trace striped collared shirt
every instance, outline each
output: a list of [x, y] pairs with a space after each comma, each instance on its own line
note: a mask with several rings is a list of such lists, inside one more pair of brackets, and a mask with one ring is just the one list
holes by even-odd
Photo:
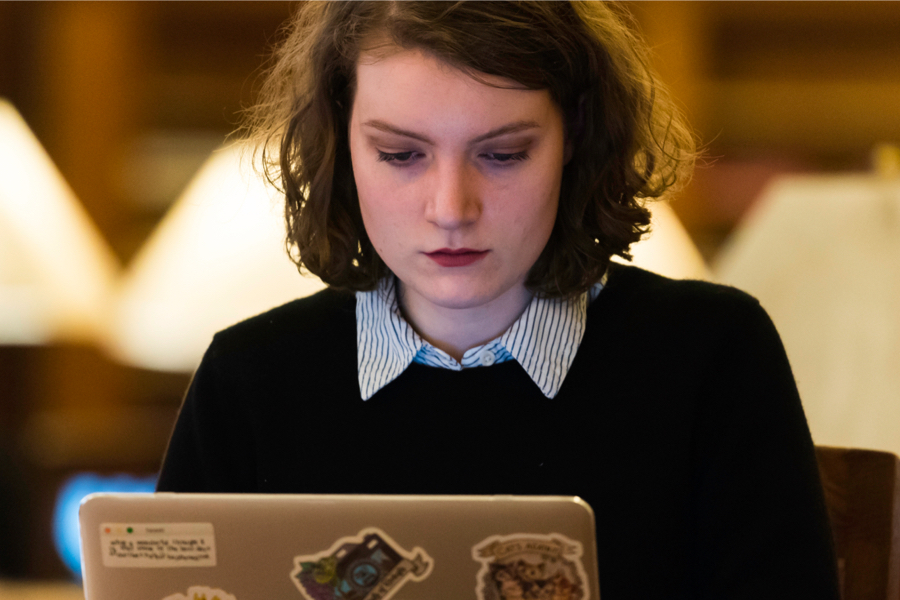
[[600, 292], [605, 282], [605, 278], [575, 300], [533, 298], [520, 317], [499, 337], [483, 345], [466, 350], [461, 363], [421, 338], [401, 315], [393, 277], [384, 279], [376, 290], [357, 293], [356, 314], [357, 321], [358, 375], [362, 399], [366, 400], [401, 374], [412, 362], [454, 370], [490, 365], [511, 360], [517, 361], [546, 396], [551, 399], [557, 394], [577, 352], [584, 334], [587, 306]]

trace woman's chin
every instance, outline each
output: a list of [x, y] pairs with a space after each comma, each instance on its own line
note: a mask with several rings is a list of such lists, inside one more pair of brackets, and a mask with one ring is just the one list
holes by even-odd
[[514, 305], [514, 310], [521, 311], [531, 296], [523, 286], [517, 285], [511, 288], [498, 286], [493, 281], [488, 285], [477, 286], [477, 282], [458, 282], [453, 285], [434, 286], [428, 289], [418, 290], [410, 289], [411, 294], [406, 295], [406, 302], [427, 303], [434, 310], [471, 311], [487, 310], [492, 312], [498, 310], [506, 312], [505, 308]]

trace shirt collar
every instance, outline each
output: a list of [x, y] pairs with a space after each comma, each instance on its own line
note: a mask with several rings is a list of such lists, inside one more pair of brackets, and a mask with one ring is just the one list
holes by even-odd
[[[534, 297], [519, 318], [498, 338], [481, 347], [468, 350], [463, 362], [487, 346], [496, 347], [497, 343], [517, 361], [546, 397], [553, 398], [558, 392], [578, 350], [585, 331], [587, 306], [599, 293], [606, 280], [605, 275], [603, 280], [588, 291], [573, 300]], [[394, 277], [383, 279], [375, 290], [356, 293], [358, 378], [362, 399], [367, 400], [378, 391], [403, 373], [421, 352], [440, 357], [442, 366], [457, 370], [464, 368], [451, 357], [422, 339], [402, 316], [399, 308]]]

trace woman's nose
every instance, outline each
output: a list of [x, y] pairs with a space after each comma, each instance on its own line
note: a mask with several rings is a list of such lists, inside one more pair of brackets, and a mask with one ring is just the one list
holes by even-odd
[[477, 183], [479, 174], [468, 168], [463, 164], [448, 164], [436, 166], [428, 202], [426, 206], [426, 219], [439, 227], [446, 229], [454, 229], [466, 226], [474, 222], [480, 217], [482, 210], [481, 200], [479, 196]]

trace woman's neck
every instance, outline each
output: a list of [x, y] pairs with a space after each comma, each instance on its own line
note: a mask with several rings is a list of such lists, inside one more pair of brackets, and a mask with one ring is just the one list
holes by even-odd
[[415, 293], [407, 294], [401, 281], [398, 287], [398, 300], [403, 316], [423, 339], [460, 362], [465, 352], [470, 349], [486, 343], [501, 335], [519, 318], [531, 301], [533, 294], [523, 286], [510, 290], [500, 297], [480, 305], [461, 308], [448, 308], [428, 301]]

